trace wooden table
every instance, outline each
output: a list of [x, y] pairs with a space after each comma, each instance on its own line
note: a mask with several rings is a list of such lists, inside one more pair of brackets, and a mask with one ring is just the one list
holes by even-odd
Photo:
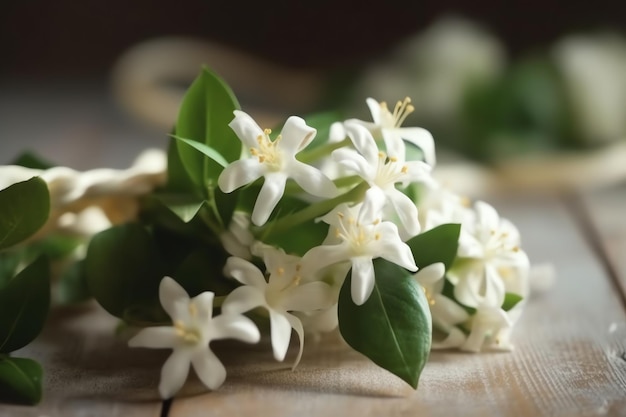
[[[287, 366], [295, 351], [291, 350], [286, 363], [275, 363], [267, 343], [252, 347], [241, 344], [222, 344], [216, 348], [228, 369], [227, 381], [217, 392], [207, 392], [195, 378], [190, 379], [179, 396], [172, 401], [161, 402], [156, 391], [161, 366], [169, 350], [128, 349], [122, 338], [114, 336], [116, 321], [92, 305], [54, 310], [42, 335], [19, 353], [41, 361], [45, 369], [45, 389], [43, 402], [35, 407], [0, 405], [0, 417], [147, 416], [322, 416], [333, 415], [360, 416], [496, 416], [626, 416], [626, 213], [626, 186], [569, 196], [537, 195], [502, 196], [489, 199], [503, 215], [514, 221], [521, 230], [526, 250], [534, 263], [551, 262], [557, 271], [557, 283], [546, 292], [532, 296], [513, 337], [516, 348], [512, 353], [471, 354], [452, 352], [433, 352], [416, 391], [342, 344], [337, 336], [329, 335], [318, 344], [308, 341], [301, 365], [293, 372]], [[3, 119], [17, 130], [19, 117], [7, 99], [0, 102], [0, 107], [16, 113]], [[125, 143], [126, 148], [144, 148], [146, 143], [128, 145], [123, 139], [110, 147]], [[111, 162], [104, 157], [102, 166]]]

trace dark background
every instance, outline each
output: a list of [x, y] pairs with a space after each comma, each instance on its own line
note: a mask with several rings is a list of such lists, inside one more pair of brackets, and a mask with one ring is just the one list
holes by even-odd
[[183, 1], [63, 0], [52, 1], [34, 0], [3, 0], [0, 9], [0, 76], [105, 76], [116, 58], [130, 46], [143, 40], [165, 35], [190, 35], [218, 41], [290, 67], [332, 69], [372, 59], [403, 39], [421, 30], [443, 14], [456, 14], [481, 23], [503, 40], [512, 55], [550, 43], [566, 33], [609, 27], [620, 29], [626, 27], [626, 15], [620, 1], [566, 2], [529, 0], [524, 2], [498, 2], [491, 0], [463, 1], [385, 1], [369, 2], [348, 0], [286, 1], [187, 0]]

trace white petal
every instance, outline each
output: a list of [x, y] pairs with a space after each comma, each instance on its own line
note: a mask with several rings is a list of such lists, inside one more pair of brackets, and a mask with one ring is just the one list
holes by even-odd
[[381, 132], [384, 140], [387, 153], [390, 157], [394, 157], [400, 160], [406, 160], [406, 147], [404, 142], [401, 136], [397, 133], [398, 129], [381, 128]]
[[377, 220], [380, 221], [383, 215], [383, 208], [387, 199], [385, 192], [379, 186], [372, 186], [366, 191], [365, 196], [358, 213], [358, 219], [359, 223], [364, 225], [371, 224]]
[[226, 379], [226, 370], [221, 362], [209, 348], [194, 352], [194, 353], [191, 359], [192, 364], [197, 375], [204, 385], [208, 387], [209, 389], [214, 390], [220, 387]]
[[258, 226], [262, 226], [267, 220], [283, 195], [287, 176], [281, 172], [275, 172], [265, 176], [265, 180], [256, 201], [251, 218], [253, 223]]
[[280, 142], [280, 149], [288, 155], [294, 155], [298, 152], [306, 147], [314, 138], [316, 134], [316, 129], [307, 125], [305, 121], [301, 118], [296, 116], [290, 116], [287, 120], [283, 127], [281, 134], [282, 138]]
[[371, 113], [372, 118], [374, 122], [376, 125], [380, 125], [382, 119], [381, 116], [381, 107], [379, 103], [379, 102], [372, 98], [366, 98], [366, 103]]
[[448, 336], [444, 340], [440, 341], [433, 341], [431, 347], [433, 350], [456, 348], [462, 346], [466, 339], [465, 334], [459, 329], [454, 327], [450, 329]]
[[402, 225], [407, 235], [410, 237], [417, 235], [420, 231], [420, 226], [418, 218], [418, 211], [416, 206], [411, 199], [400, 191], [394, 188], [394, 189], [387, 190], [386, 194], [394, 209], [397, 214]]
[[448, 329], [452, 326], [465, 322], [469, 317], [467, 311], [454, 301], [440, 294], [433, 295], [434, 302], [430, 307], [433, 318], [433, 322], [436, 322], [441, 325], [444, 329]]
[[390, 222], [383, 222], [377, 227], [380, 234], [380, 239], [374, 242], [374, 248], [376, 255], [385, 259], [413, 272], [417, 271], [418, 268], [415, 262], [413, 255], [409, 246], [400, 239], [396, 226]]
[[339, 164], [351, 172], [355, 173], [366, 180], [372, 180], [375, 174], [373, 171], [375, 168], [372, 163], [367, 161], [362, 155], [351, 149], [341, 148], [332, 152], [332, 158]]
[[264, 275], [258, 267], [247, 260], [233, 256], [228, 258], [224, 267], [224, 275], [232, 277], [244, 285], [250, 285], [263, 291], [267, 283], [266, 283]]
[[371, 294], [373, 290], [375, 282], [375, 273], [371, 257], [360, 256], [362, 257], [356, 257], [352, 259], [351, 288], [351, 294], [353, 302], [357, 305], [361, 305], [365, 303]]
[[239, 314], [231, 314], [225, 313], [218, 316], [213, 319], [213, 330], [214, 334], [211, 340], [215, 340], [227, 338], [240, 340], [247, 343], [257, 343], [260, 339], [260, 333], [256, 325], [248, 318]]
[[300, 361], [302, 356], [304, 344], [304, 333], [302, 324], [299, 318], [288, 313], [287, 312], [286, 317], [289, 322], [290, 326], [295, 330], [299, 338], [299, 351], [293, 366], [292, 367], [292, 371], [296, 368]]
[[281, 304], [282, 307], [287, 311], [296, 311], [305, 312], [328, 308], [333, 304], [333, 293], [331, 288], [327, 283], [317, 281], [297, 286], [285, 296]]
[[214, 293], [210, 291], [205, 291], [195, 297], [191, 299], [190, 303], [194, 305], [201, 320], [208, 323], [211, 319], [213, 314], [213, 307]]
[[342, 243], [335, 245], [322, 245], [311, 248], [302, 258], [302, 276], [308, 276], [312, 275], [317, 271], [321, 270], [327, 266], [350, 259], [350, 255], [347, 244]]
[[305, 191], [310, 194], [321, 197], [331, 198], [337, 195], [337, 189], [334, 183], [325, 175], [319, 170], [311, 166], [295, 160], [290, 163], [288, 175]]
[[234, 112], [235, 118], [229, 123], [229, 127], [233, 130], [242, 142], [249, 148], [258, 146], [257, 139], [259, 135], [263, 135], [263, 131], [253, 119], [246, 113], [242, 111], [236, 110]]
[[174, 396], [184, 384], [189, 372], [190, 358], [187, 351], [179, 350], [174, 350], [162, 367], [160, 384], [159, 385], [159, 393], [163, 399], [168, 399]]
[[433, 137], [431, 133], [425, 129], [416, 127], [407, 127], [398, 129], [401, 137], [419, 147], [423, 151], [425, 162], [432, 167], [434, 167], [436, 163], [435, 146]]
[[424, 286], [433, 284], [443, 278], [445, 271], [445, 266], [442, 262], [438, 262], [429, 265], [420, 269], [414, 276], [418, 283]]
[[173, 278], [165, 276], [161, 281], [159, 287], [159, 297], [161, 305], [169, 316], [174, 320], [179, 319], [181, 315], [186, 315], [183, 310], [187, 307], [190, 299], [187, 293], [182, 286], [177, 283]]
[[370, 131], [360, 123], [348, 122], [348, 120], [345, 124], [346, 131], [348, 135], [358, 152], [363, 155], [366, 160], [371, 164], [377, 164], [379, 151], [378, 147]]
[[235, 161], [227, 166], [221, 173], [218, 179], [218, 187], [225, 193], [229, 193], [260, 178], [265, 172], [264, 166], [255, 158], [246, 158]]
[[173, 327], [169, 326], [160, 326], [158, 327], [152, 327], [144, 328], [128, 341], [128, 345], [131, 347], [139, 347], [160, 349], [161, 348], [173, 348], [177, 346], [179, 342], [179, 339]]
[[237, 288], [236, 288], [228, 294], [222, 305], [222, 310], [224, 314], [237, 314], [245, 312], [260, 306], [265, 306], [266, 302], [264, 292], [252, 286], [242, 286]]
[[491, 232], [493, 230], [497, 230], [499, 227], [500, 219], [498, 214], [494, 207], [485, 202], [481, 201], [476, 201], [474, 207], [476, 214], [477, 224], [479, 224], [481, 229]]
[[278, 361], [283, 361], [285, 357], [289, 344], [291, 336], [291, 325], [285, 314], [282, 314], [273, 310], [270, 310], [269, 315], [270, 315], [271, 339], [274, 357]]

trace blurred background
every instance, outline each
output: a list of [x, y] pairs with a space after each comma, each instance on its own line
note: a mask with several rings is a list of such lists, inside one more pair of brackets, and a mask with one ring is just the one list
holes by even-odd
[[244, 108], [271, 127], [290, 114], [306, 115], [324, 109], [336, 109], [346, 116], [371, 119], [364, 100], [369, 96], [392, 103], [410, 95], [416, 109], [404, 125], [428, 127], [435, 137], [443, 166], [466, 166], [483, 181], [492, 181], [494, 172], [521, 187], [556, 189], [620, 182], [626, 175], [626, 43], [625, 39], [626, 17], [619, 2], [568, 3], [532, 0], [524, 2], [468, 1], [382, 2], [369, 4], [361, 1], [274, 1], [243, 3], [223, 0], [149, 1], [80, 1], [4, 0], [0, 17], [0, 153], [7, 164], [27, 148], [56, 163], [83, 169], [99, 166], [126, 167], [143, 148], [165, 147], [182, 93], [204, 62], [229, 81]]

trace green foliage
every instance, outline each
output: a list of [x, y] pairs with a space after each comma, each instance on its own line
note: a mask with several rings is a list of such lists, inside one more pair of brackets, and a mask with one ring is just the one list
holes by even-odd
[[43, 371], [40, 365], [31, 359], [10, 357], [5, 355], [0, 355], [0, 402], [27, 405], [32, 405], [36, 404], [41, 400], [42, 394], [42, 377]]
[[37, 176], [32, 179], [14, 184], [1, 191], [0, 192], [0, 250], [10, 247], [21, 242], [36, 233], [46, 222], [49, 216], [50, 204], [50, 199], [46, 183]]
[[416, 236], [407, 242], [411, 249], [417, 266], [421, 268], [441, 261], [445, 266], [447, 271], [454, 261], [456, 257], [461, 224], [444, 224]]
[[[175, 136], [204, 144], [218, 152], [228, 162], [238, 159], [241, 153], [241, 143], [228, 124], [234, 119], [233, 111], [240, 108], [235, 96], [227, 85], [216, 75], [205, 68], [185, 94], [179, 113], [175, 131]], [[217, 179], [223, 167], [212, 159], [192, 148], [187, 143], [178, 142], [178, 153], [185, 169], [195, 184], [205, 187]]]
[[355, 305], [351, 298], [351, 277], [347, 277], [341, 289], [338, 308], [339, 326], [342, 336], [350, 346], [366, 356], [378, 365], [398, 376], [414, 388], [417, 388], [419, 377], [430, 353], [432, 323], [427, 299], [422, 289], [407, 270], [382, 259], [376, 259], [374, 263], [376, 282], [373, 292], [368, 300], [361, 306]]
[[85, 261], [86, 282], [90, 292], [103, 308], [113, 315], [119, 317], [124, 317], [125, 311], [135, 305], [150, 302], [158, 297], [158, 286], [162, 277], [160, 256], [151, 235], [142, 225], [133, 223], [113, 227], [98, 234], [92, 238]]
[[0, 353], [9, 353], [18, 349], [29, 343], [40, 333], [48, 313], [50, 302], [50, 276], [48, 259], [41, 257], [24, 269], [0, 289]]
[[505, 311], [509, 311], [510, 310], [514, 307], [521, 301], [523, 300], [523, 296], [513, 293], [509, 293], [507, 292], [501, 308]]

